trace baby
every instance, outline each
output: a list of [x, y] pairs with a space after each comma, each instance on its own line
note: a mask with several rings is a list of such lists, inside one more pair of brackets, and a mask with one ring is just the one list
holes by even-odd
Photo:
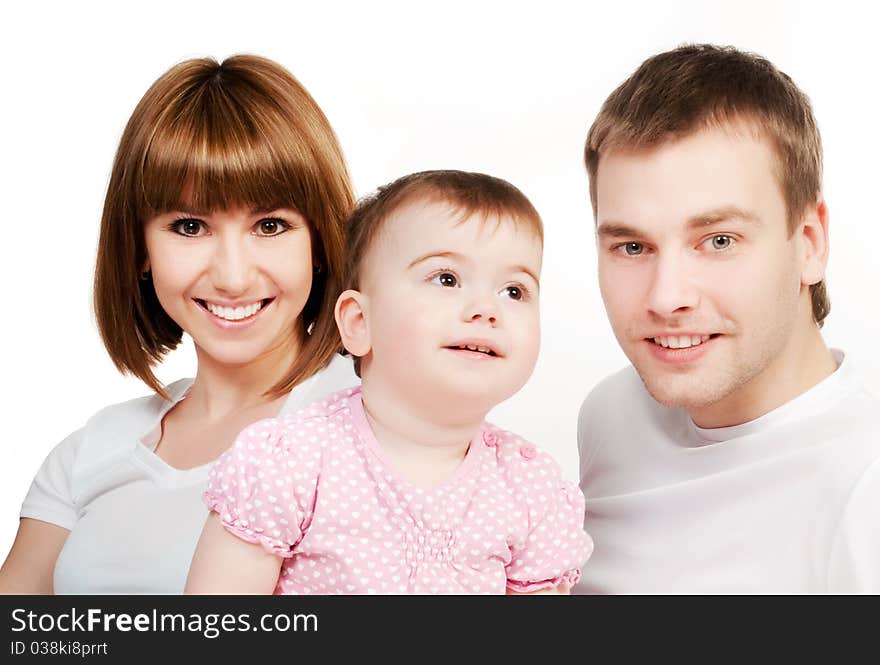
[[338, 298], [335, 314], [344, 347], [353, 356], [362, 385], [335, 394], [303, 411], [250, 425], [213, 469], [205, 499], [211, 511], [190, 570], [187, 593], [435, 594], [567, 592], [592, 550], [592, 540], [583, 530], [584, 498], [575, 485], [563, 479], [556, 462], [529, 443], [484, 421], [489, 410], [518, 391], [532, 373], [539, 349], [539, 281], [544, 233], [539, 215], [523, 194], [507, 182], [487, 175], [454, 171], [430, 171], [402, 177], [361, 202], [349, 222], [347, 288]]

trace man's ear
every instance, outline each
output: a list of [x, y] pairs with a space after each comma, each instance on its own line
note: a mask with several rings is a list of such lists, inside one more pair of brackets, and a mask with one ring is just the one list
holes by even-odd
[[806, 287], [824, 280], [829, 251], [828, 214], [826, 203], [819, 197], [816, 203], [807, 207], [796, 233], [798, 234], [801, 248], [801, 284]]
[[371, 342], [366, 313], [367, 300], [365, 295], [358, 291], [349, 289], [340, 294], [335, 305], [334, 315], [339, 330], [343, 345], [348, 352], [357, 357], [363, 357], [371, 351]]

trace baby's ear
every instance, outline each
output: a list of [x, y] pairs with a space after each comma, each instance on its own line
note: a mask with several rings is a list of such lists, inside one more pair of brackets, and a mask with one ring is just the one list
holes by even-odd
[[366, 316], [366, 296], [359, 291], [348, 289], [338, 296], [334, 311], [336, 323], [339, 330], [343, 345], [348, 352], [357, 357], [363, 357], [371, 351], [371, 341]]

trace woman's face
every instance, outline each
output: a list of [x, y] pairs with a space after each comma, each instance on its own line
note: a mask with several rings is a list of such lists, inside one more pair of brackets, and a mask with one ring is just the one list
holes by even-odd
[[226, 367], [243, 366], [262, 359], [281, 359], [298, 348], [299, 317], [311, 291], [313, 272], [310, 230], [304, 218], [295, 210], [286, 208], [260, 211], [239, 208], [208, 213], [176, 210], [148, 219], [145, 225], [145, 237], [148, 257], [147, 264], [158, 299], [167, 314], [194, 340], [200, 364], [210, 362]]

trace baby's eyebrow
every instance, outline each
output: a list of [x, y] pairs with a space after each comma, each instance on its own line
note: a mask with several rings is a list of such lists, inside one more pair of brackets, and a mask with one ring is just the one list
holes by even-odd
[[[423, 262], [433, 258], [453, 259], [459, 262], [464, 263], [468, 261], [467, 257], [457, 252], [449, 251], [433, 251], [420, 256], [409, 264], [407, 270]], [[513, 273], [522, 273], [527, 275], [540, 287], [540, 281], [536, 274], [530, 269], [523, 265], [514, 265], [508, 269]]]
[[459, 253], [450, 251], [433, 251], [418, 257], [408, 265], [407, 269], [411, 268], [423, 262], [433, 258], [448, 258], [460, 261], [466, 261], [465, 257]]
[[540, 281], [537, 275], [531, 270], [527, 267], [523, 265], [511, 266], [511, 271], [517, 273], [523, 273], [527, 275], [540, 287]]

